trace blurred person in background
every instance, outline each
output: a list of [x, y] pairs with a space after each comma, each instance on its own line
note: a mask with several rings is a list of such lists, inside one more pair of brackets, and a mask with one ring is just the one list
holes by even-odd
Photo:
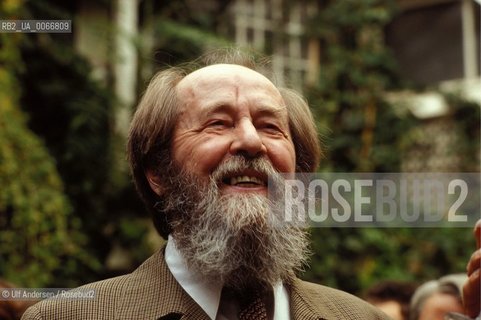
[[465, 274], [453, 274], [451, 275], [447, 275], [435, 280], [428, 281], [417, 288], [411, 300], [410, 313], [410, 320], [444, 320], [446, 315], [450, 312], [464, 314], [462, 295], [463, 286], [468, 278]]
[[409, 320], [409, 311], [411, 298], [415, 291], [417, 286], [416, 284], [410, 282], [406, 282], [390, 280], [386, 280], [377, 283], [366, 290], [363, 296], [366, 301], [372, 304], [381, 310], [393, 319], [396, 320]]

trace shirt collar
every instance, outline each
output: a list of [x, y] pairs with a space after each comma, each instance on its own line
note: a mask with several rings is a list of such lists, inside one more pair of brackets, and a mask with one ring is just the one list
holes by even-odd
[[195, 273], [188, 269], [188, 268], [183, 257], [176, 247], [175, 241], [170, 234], [169, 236], [165, 250], [165, 259], [167, 266], [176, 280], [184, 290], [204, 311], [211, 319], [215, 319], [220, 302], [223, 283], [210, 283]]
[[[175, 241], [171, 235], [169, 235], [165, 251], [165, 261], [174, 278], [184, 290], [204, 311], [211, 319], [216, 319], [217, 313], [220, 305], [223, 283], [212, 283], [207, 281], [195, 273], [188, 269], [186, 262], [176, 246]], [[273, 288], [274, 300], [274, 320], [281, 320], [289, 319], [290, 310], [289, 303], [289, 296], [285, 286], [279, 281]]]

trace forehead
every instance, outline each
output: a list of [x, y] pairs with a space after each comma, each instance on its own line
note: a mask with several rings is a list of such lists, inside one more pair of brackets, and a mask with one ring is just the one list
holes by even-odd
[[178, 83], [177, 90], [179, 97], [186, 102], [185, 100], [202, 98], [203, 99], [236, 99], [240, 96], [254, 97], [256, 98], [270, 100], [279, 107], [284, 107], [284, 102], [279, 91], [272, 82], [263, 75], [251, 69], [239, 65], [225, 64], [216, 64], [199, 69], [189, 74]]

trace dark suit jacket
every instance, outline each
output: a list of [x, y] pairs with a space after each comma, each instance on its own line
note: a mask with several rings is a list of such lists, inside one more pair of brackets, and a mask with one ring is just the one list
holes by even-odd
[[[160, 319], [164, 320], [179, 319], [209, 320], [208, 316], [203, 311], [178, 284], [168, 269], [164, 261], [163, 250], [160, 250], [147, 260], [137, 269], [130, 274], [97, 282], [80, 287], [84, 289], [94, 289], [96, 293], [95, 299], [50, 299], [42, 301], [29, 308], [21, 319], [47, 319], [72, 320], [79, 319]], [[315, 319], [359, 319], [372, 320], [388, 318], [370, 305], [359, 299], [342, 291], [306, 282], [297, 279], [289, 287], [291, 318], [304, 320]]]

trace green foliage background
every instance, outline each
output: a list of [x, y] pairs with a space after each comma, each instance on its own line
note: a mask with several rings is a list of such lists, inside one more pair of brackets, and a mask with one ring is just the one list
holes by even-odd
[[[324, 1], [319, 14], [310, 23], [309, 29], [312, 35], [321, 39], [323, 50], [320, 78], [316, 85], [307, 89], [310, 104], [314, 111], [327, 149], [327, 156], [321, 165], [321, 171], [334, 172], [400, 172], [401, 160], [410, 146], [416, 143], [416, 132], [420, 130], [421, 123], [408, 112], [400, 112], [384, 99], [386, 91], [404, 88], [406, 82], [397, 75], [397, 66], [384, 42], [383, 29], [393, 18], [397, 11], [395, 0], [366, 0], [362, 1]], [[475, 246], [470, 229], [426, 229], [324, 228], [312, 229], [312, 242], [313, 254], [310, 267], [304, 275], [306, 279], [326, 284], [359, 294], [366, 288], [383, 279], [391, 279], [420, 282], [436, 278], [449, 273], [463, 273], [467, 262]], [[462, 169], [469, 172], [479, 167], [479, 105], [463, 101], [459, 97], [450, 99], [451, 115], [463, 132], [460, 139], [463, 143], [451, 152], [467, 155]]]
[[[82, 265], [96, 268], [95, 260], [81, 246], [86, 243], [86, 237], [80, 230], [79, 220], [72, 215], [72, 209], [69, 199], [65, 196], [63, 183], [56, 168], [56, 163], [47, 150], [44, 143], [27, 127], [25, 114], [19, 109], [20, 86], [16, 76], [25, 67], [20, 55], [19, 45], [25, 39], [19, 34], [11, 35], [1, 33], [0, 60], [0, 201], [0, 274], [11, 281], [27, 286], [43, 286], [53, 283], [56, 275], [62, 277], [58, 284], [71, 285], [76, 282], [67, 280]], [[12, 17], [19, 11], [21, 2], [1, 3], [0, 12], [4, 15]]]
[[[24, 286], [73, 286], [110, 276], [117, 272], [105, 268], [108, 255], [118, 246], [129, 254], [132, 269], [154, 250], [147, 244], [148, 220], [118, 156], [125, 142], [112, 131], [116, 101], [109, 82], [100, 83], [92, 78], [90, 64], [75, 52], [71, 35], [16, 35], [0, 34], [0, 276]], [[309, 35], [319, 38], [322, 44], [321, 71], [317, 83], [304, 89], [316, 118], [327, 154], [321, 165], [320, 171], [350, 172], [355, 171], [397, 172], [406, 149], [414, 142], [420, 122], [408, 112], [399, 112], [383, 98], [386, 91], [405, 87], [404, 82], [397, 74], [395, 61], [384, 44], [383, 29], [396, 13], [395, 2], [390, 0], [322, 1], [318, 15], [306, 24]], [[375, 282], [384, 279], [414, 280], [419, 282], [453, 272], [462, 272], [474, 245], [470, 229], [383, 229], [321, 228], [312, 230], [312, 257], [310, 267], [302, 276], [306, 279], [358, 293]], [[201, 12], [191, 11], [187, 1], [142, 1], [142, 13], [146, 21], [151, 21], [155, 41], [152, 51], [145, 49], [138, 38], [142, 66], [154, 62], [154, 69], [192, 59], [207, 49], [229, 44], [227, 5], [232, 1], [225, 1]], [[456, 151], [465, 156], [462, 170], [469, 171], [479, 166], [479, 105], [464, 101], [455, 94], [446, 97], [453, 111], [450, 115], [458, 124], [462, 137]], [[21, 1], [10, 0], [1, 4], [1, 16], [44, 17], [54, 19], [76, 18], [75, 3], [57, 0]], [[140, 79], [138, 91], [143, 92], [145, 79]], [[100, 6], [110, 7], [110, 1], [101, 1]]]

